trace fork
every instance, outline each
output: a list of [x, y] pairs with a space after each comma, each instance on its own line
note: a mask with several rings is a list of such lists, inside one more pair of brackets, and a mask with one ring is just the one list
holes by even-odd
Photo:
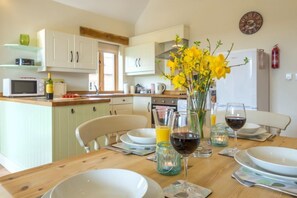
[[232, 177], [233, 178], [241, 184], [247, 187], [251, 187], [255, 185], [253, 184], [255, 183], [241, 179], [235, 172], [233, 172]]
[[297, 196], [297, 194], [293, 192], [283, 189], [273, 186], [267, 185], [261, 183], [257, 183], [250, 181], [245, 180], [240, 178], [235, 172], [233, 172], [232, 177], [233, 178], [241, 184], [247, 187], [259, 186], [262, 187], [277, 191], [281, 192], [295, 196]]
[[132, 154], [134, 152], [126, 150], [114, 147], [110, 146], [105, 146], [104, 148], [115, 151], [119, 152], [126, 155]]

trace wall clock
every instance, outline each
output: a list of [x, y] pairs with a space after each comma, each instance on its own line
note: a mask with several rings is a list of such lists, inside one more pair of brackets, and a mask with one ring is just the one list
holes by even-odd
[[256, 33], [261, 27], [263, 23], [263, 18], [260, 13], [253, 11], [247, 13], [242, 16], [239, 22], [239, 29], [240, 29], [242, 33], [250, 35]]

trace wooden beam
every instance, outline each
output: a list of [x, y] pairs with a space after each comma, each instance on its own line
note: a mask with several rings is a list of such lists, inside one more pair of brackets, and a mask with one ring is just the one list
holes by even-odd
[[85, 36], [94, 38], [107, 41], [121, 44], [125, 45], [129, 45], [129, 38], [127, 37], [117, 35], [93, 29], [80, 26], [80, 34], [81, 36]]

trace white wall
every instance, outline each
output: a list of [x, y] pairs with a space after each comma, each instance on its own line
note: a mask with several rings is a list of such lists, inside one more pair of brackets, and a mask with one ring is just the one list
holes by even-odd
[[[190, 44], [195, 40], [205, 41], [208, 37], [214, 45], [217, 40], [221, 39], [224, 45], [221, 49], [224, 51], [234, 42], [235, 46], [234, 49], [263, 48], [269, 55], [274, 45], [278, 43], [281, 51], [280, 56], [280, 69], [270, 70], [270, 107], [271, 111], [289, 115], [293, 119], [290, 125], [283, 135], [297, 137], [297, 79], [289, 81], [285, 80], [285, 73], [297, 73], [297, 66], [296, 59], [297, 49], [296, 45], [297, 41], [297, 1], [295, 0], [229, 0], [186, 0], [182, 1], [178, 0], [151, 0], [143, 13], [135, 25], [135, 31], [136, 35], [142, 34], [180, 24], [188, 25], [190, 29]], [[250, 11], [257, 11], [262, 14], [264, 21], [262, 28], [256, 33], [252, 35], [246, 35], [241, 33], [238, 27], [241, 16]]]
[[[79, 35], [79, 26], [83, 26], [111, 33], [129, 37], [134, 33], [134, 26], [130, 24], [87, 12], [60, 4], [51, 0], [0, 0], [0, 51], [0, 64], [7, 63], [12, 63], [14, 59], [21, 55], [26, 56], [26, 54], [20, 51], [8, 49], [2, 46], [4, 43], [19, 43], [19, 33], [25, 33], [29, 34], [31, 39], [30, 45], [36, 45], [36, 32], [44, 28], [46, 28], [73, 34]], [[53, 73], [53, 78], [64, 78], [68, 85], [68, 90], [88, 90], [88, 74], [62, 73]], [[30, 76], [42, 78], [46, 77], [47, 73], [37, 73], [36, 70], [27, 70], [0, 68], [0, 92], [2, 92], [2, 79], [5, 77], [17, 78], [23, 76]]]

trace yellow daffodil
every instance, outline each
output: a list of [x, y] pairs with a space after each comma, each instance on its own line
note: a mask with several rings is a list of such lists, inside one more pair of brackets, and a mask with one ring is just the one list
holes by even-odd
[[[215, 55], [215, 52], [222, 44], [221, 40], [217, 42], [215, 50], [211, 52], [210, 50], [211, 48], [209, 40], [207, 39], [209, 45], [207, 49], [200, 48], [200, 42], [196, 41], [193, 46], [189, 47], [179, 45], [182, 40], [179, 36], [176, 36], [176, 43], [179, 47], [176, 53], [170, 53], [170, 60], [166, 63], [170, 70], [170, 74], [163, 74], [166, 78], [170, 79], [175, 88], [178, 89], [182, 88], [187, 90], [188, 97], [190, 96], [189, 102], [190, 110], [194, 110], [198, 113], [199, 121], [199, 126], [202, 139], [203, 137], [203, 130], [202, 124], [206, 114], [205, 108], [207, 95], [210, 87], [214, 82], [216, 78], [217, 79], [225, 78], [227, 74], [231, 72], [230, 66], [228, 66], [228, 61], [225, 61], [229, 54], [226, 57], [222, 54]], [[247, 58], [243, 61], [247, 64]], [[229, 51], [230, 52], [233, 46], [233, 43]]]

